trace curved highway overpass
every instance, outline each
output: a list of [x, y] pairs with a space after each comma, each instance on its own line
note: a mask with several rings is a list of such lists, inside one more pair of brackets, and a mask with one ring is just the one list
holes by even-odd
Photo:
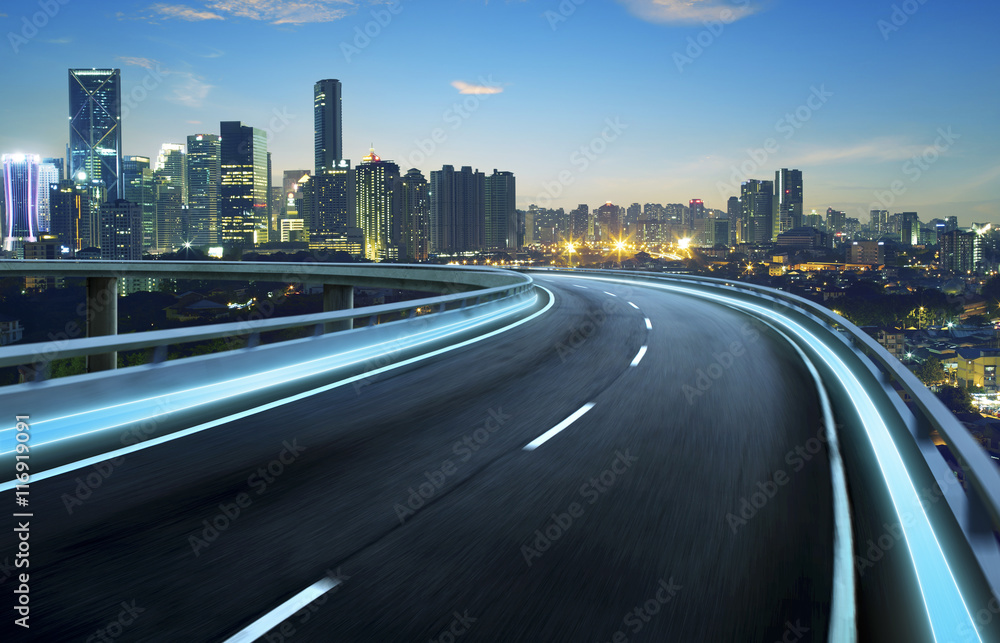
[[[46, 471], [31, 482], [31, 640], [240, 641], [990, 641], [996, 634], [989, 545], [997, 549], [993, 532], [963, 528], [962, 491], [940, 467], [920, 468], [921, 441], [902, 445], [886, 390], [870, 391], [878, 372], [838, 371], [856, 364], [818, 339], [809, 319], [784, 319], [779, 302], [765, 295], [624, 274], [536, 272], [533, 289], [505, 299], [450, 311], [464, 326], [396, 352], [385, 364], [366, 354], [361, 370], [338, 365], [308, 375], [295, 390], [282, 386], [243, 391], [258, 404], [211, 400], [212, 417], [183, 415], [155, 438], [115, 450], [98, 441], [80, 451], [54, 449]], [[37, 404], [75, 388], [95, 397], [124, 380], [158, 385], [154, 366], [16, 386]], [[272, 350], [266, 362], [296, 350], [340, 352], [372, 342], [364, 338], [421, 322], [419, 318], [300, 340], [303, 349]], [[247, 369], [267, 346], [216, 359]], [[14, 556], [0, 570], [3, 588], [16, 589]], [[17, 552], [17, 533], [5, 529], [3, 552]], [[15, 489], [8, 483], [0, 495], [13, 507]], [[924, 484], [934, 494], [907, 506]], [[989, 474], [970, 470], [969, 477], [992, 484]], [[11, 411], [44, 417], [44, 407]], [[424, 322], [419, 332], [440, 332], [435, 322]], [[15, 391], [0, 394], [14, 408]]]

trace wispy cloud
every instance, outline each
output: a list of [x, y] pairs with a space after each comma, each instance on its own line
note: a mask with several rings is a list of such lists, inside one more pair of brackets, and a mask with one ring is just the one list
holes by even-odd
[[169, 88], [169, 93], [164, 95], [164, 99], [190, 107], [201, 107], [211, 90], [214, 86], [205, 81], [203, 77], [189, 70], [168, 69], [158, 61], [151, 58], [127, 56], [117, 56], [116, 59], [127, 65], [136, 66], [155, 71], [164, 77], [165, 81], [164, 87]]
[[167, 99], [189, 107], [201, 107], [205, 99], [214, 86], [206, 82], [203, 77], [189, 71], [169, 71], [169, 75], [177, 77], [173, 84], [171, 96]]
[[356, 7], [356, 0], [215, 0], [207, 4], [209, 8], [228, 13], [234, 16], [269, 22], [273, 24], [298, 24], [332, 22], [353, 13]]
[[154, 69], [158, 63], [155, 61], [147, 58], [141, 57], [117, 56], [115, 58], [123, 63], [122, 64], [142, 67], [148, 69]]
[[758, 11], [760, 7], [751, 7], [748, 0], [738, 0], [734, 3], [723, 0], [617, 0], [627, 7], [632, 14], [646, 21], [658, 23], [695, 23], [710, 20], [724, 20], [730, 22], [746, 17]]
[[478, 94], [482, 95], [497, 94], [504, 92], [503, 87], [494, 85], [473, 84], [457, 80], [451, 83], [452, 86], [459, 90], [459, 94]]
[[48, 39], [41, 41], [50, 44], [63, 45], [72, 43], [74, 39], [67, 37], [61, 38]]
[[188, 21], [224, 20], [223, 16], [211, 11], [197, 9], [184, 5], [175, 5], [160, 3], [150, 5], [149, 10], [160, 17], [178, 19]]
[[[332, 22], [354, 13], [360, 0], [207, 0], [199, 8], [181, 4], [156, 3], [148, 7], [149, 15], [141, 16], [142, 19], [151, 20], [163, 18], [190, 21], [221, 20], [232, 18], [243, 18], [258, 21], [269, 22], [276, 25], [299, 25], [303, 24]], [[128, 17], [119, 12], [118, 18]]]
[[926, 145], [915, 144], [895, 139], [879, 139], [871, 141], [852, 145], [820, 147], [810, 149], [794, 154], [784, 162], [795, 166], [810, 166], [858, 161], [880, 162], [903, 161], [923, 153], [926, 149]]

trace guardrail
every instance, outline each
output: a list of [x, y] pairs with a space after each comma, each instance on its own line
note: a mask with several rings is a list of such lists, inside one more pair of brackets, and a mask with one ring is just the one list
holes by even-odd
[[519, 295], [534, 287], [530, 277], [507, 271], [486, 268], [413, 265], [217, 262], [108, 262], [68, 261], [0, 261], [0, 276], [153, 277], [165, 278], [288, 281], [353, 285], [354, 280], [365, 286], [426, 290], [459, 290], [451, 294], [377, 306], [284, 317], [117, 335], [111, 335], [15, 345], [0, 348], [0, 367], [44, 364], [57, 359], [106, 354], [110, 352], [154, 348], [154, 363], [165, 359], [167, 346], [235, 336], [249, 336], [251, 346], [263, 332], [311, 327], [319, 334], [332, 323], [368, 319], [370, 326], [394, 314], [414, 318], [420, 308], [433, 308], [436, 312], [479, 305]]

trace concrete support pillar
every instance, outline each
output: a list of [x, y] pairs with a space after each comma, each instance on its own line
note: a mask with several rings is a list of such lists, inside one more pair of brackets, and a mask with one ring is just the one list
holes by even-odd
[[[87, 337], [97, 337], [117, 334], [118, 318], [118, 279], [114, 277], [87, 277]], [[115, 369], [117, 365], [117, 351], [108, 353], [87, 356], [87, 372], [95, 372]]]
[[[349, 285], [324, 284], [323, 297], [323, 311], [327, 312], [341, 310], [351, 310], [354, 306], [354, 287]], [[324, 330], [327, 333], [343, 330], [349, 330], [353, 328], [353, 320], [346, 320], [342, 321], [326, 323]]]

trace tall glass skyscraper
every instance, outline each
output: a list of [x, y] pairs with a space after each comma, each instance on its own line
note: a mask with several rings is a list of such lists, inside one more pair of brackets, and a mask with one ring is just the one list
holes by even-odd
[[342, 126], [342, 114], [341, 81], [334, 79], [327, 79], [316, 82], [314, 86], [315, 161], [315, 174], [334, 169], [343, 157], [342, 148], [343, 131]]
[[38, 193], [38, 214], [39, 230], [43, 232], [50, 231], [50, 190], [52, 185], [57, 185], [63, 178], [63, 158], [43, 158], [39, 170]]
[[220, 162], [220, 136], [212, 134], [198, 134], [187, 137], [187, 178], [189, 213], [189, 232], [190, 242], [197, 246], [214, 245], [219, 243], [219, 191], [221, 167]]
[[394, 219], [393, 187], [400, 174], [398, 164], [381, 160], [372, 149], [355, 170], [358, 227], [363, 231], [365, 243], [365, 258], [376, 261], [398, 258], [398, 239], [393, 239]]
[[69, 69], [69, 121], [70, 127], [69, 150], [69, 176], [78, 182], [99, 183], [105, 190], [106, 198], [112, 201], [123, 198], [122, 175], [121, 104], [120, 69]]
[[776, 210], [772, 223], [772, 237], [776, 239], [778, 234], [803, 225], [803, 190], [802, 171], [795, 169], [782, 169], [775, 172], [774, 190], [775, 190], [773, 206]]
[[155, 248], [157, 236], [157, 218], [156, 214], [157, 198], [157, 192], [153, 172], [149, 158], [141, 156], [123, 156], [123, 191], [125, 200], [138, 204], [140, 208], [142, 239], [141, 245], [143, 249]]
[[238, 121], [226, 121], [221, 123], [220, 162], [220, 203], [219, 208], [220, 230], [220, 240], [222, 244], [247, 247], [268, 242], [270, 225], [268, 215], [267, 138], [264, 130], [247, 126]]
[[14, 252], [18, 257], [23, 258], [23, 243], [36, 241], [38, 233], [38, 192], [39, 170], [41, 159], [39, 155], [6, 154], [2, 156], [4, 190], [6, 195], [5, 202], [4, 228], [5, 234], [4, 249], [9, 252]]
[[771, 241], [773, 237], [773, 214], [772, 210], [773, 196], [773, 181], [751, 179], [742, 183], [740, 201], [742, 208], [743, 241], [749, 243], [762, 243]]

